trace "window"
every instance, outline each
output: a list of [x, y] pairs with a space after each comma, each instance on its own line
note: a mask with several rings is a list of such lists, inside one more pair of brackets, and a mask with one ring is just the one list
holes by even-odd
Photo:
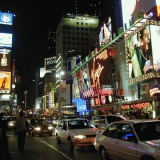
[[132, 126], [129, 124], [119, 124], [118, 129], [116, 134], [116, 138], [121, 140], [133, 142], [135, 140], [136, 136], [135, 137], [134, 133], [132, 129]]
[[109, 136], [107, 137], [115, 138], [115, 137], [117, 130], [117, 126], [119, 125], [115, 124], [112, 124], [111, 126], [106, 129], [103, 133], [104, 136]]

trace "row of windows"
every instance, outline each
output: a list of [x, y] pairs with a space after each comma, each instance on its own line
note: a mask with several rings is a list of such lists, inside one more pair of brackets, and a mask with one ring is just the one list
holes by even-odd
[[63, 30], [72, 30], [70, 29], [75, 30], [89, 31], [97, 31], [97, 28], [91, 28], [79, 27], [67, 26], [63, 26]]
[[88, 41], [89, 40], [88, 37], [84, 38], [85, 37], [73, 37], [67, 36], [69, 37], [63, 36], [63, 40], [67, 39], [68, 40], [83, 40], [84, 42], [84, 40]]
[[67, 31], [63, 31], [64, 36], [65, 34], [72, 35], [77, 35], [88, 36], [89, 34], [88, 33], [80, 32], [73, 32]]

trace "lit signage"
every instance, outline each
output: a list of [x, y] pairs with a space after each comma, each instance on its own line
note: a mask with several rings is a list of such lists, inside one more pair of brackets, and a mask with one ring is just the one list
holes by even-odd
[[160, 85], [155, 85], [157, 86], [151, 87], [153, 88], [149, 90], [151, 96], [155, 95], [159, 95], [160, 93]]
[[149, 102], [144, 102], [146, 103], [140, 103], [128, 105], [122, 105], [121, 108], [124, 109], [136, 108], [137, 109], [145, 109], [152, 106], [151, 105]]
[[11, 25], [12, 25], [13, 18], [13, 14], [9, 13], [6, 13], [0, 12], [0, 24]]
[[53, 57], [45, 59], [45, 69], [48, 70], [55, 70], [56, 66], [56, 57]]
[[96, 88], [94, 87], [92, 88], [91, 88], [85, 91], [81, 91], [81, 98], [84, 98], [93, 97], [98, 94], [98, 92]]
[[7, 47], [11, 48], [12, 46], [12, 34], [4, 33], [0, 33], [0, 47]]
[[11, 72], [8, 72], [0, 71], [0, 93], [10, 93], [11, 87]]

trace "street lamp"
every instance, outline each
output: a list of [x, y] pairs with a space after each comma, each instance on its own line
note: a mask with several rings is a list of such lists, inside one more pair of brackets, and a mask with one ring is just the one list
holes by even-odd
[[26, 102], [27, 98], [27, 95], [28, 91], [27, 90], [24, 92], [25, 96], [25, 113], [26, 115], [26, 110], [27, 100]]

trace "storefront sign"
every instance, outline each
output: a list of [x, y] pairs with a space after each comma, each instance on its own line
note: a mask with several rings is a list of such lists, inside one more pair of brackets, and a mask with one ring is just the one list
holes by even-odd
[[157, 86], [156, 86], [149, 90], [151, 96], [155, 95], [159, 95], [160, 93], [160, 88], [158, 84]]

